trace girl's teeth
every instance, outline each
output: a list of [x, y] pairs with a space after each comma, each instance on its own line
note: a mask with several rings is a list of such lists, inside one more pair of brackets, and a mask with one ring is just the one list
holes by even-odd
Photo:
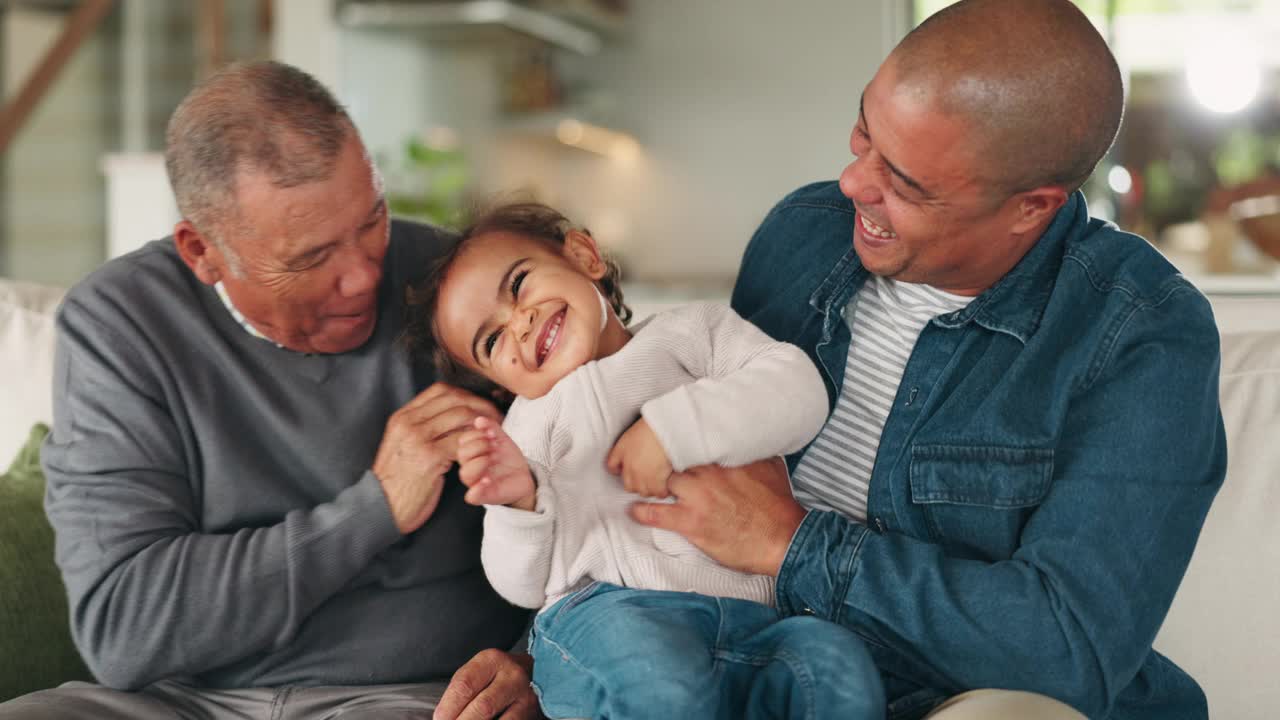
[[547, 355], [560, 329], [562, 321], [562, 317], [558, 317], [554, 322], [555, 323], [549, 331], [546, 339], [542, 347], [541, 352], [543, 359]]

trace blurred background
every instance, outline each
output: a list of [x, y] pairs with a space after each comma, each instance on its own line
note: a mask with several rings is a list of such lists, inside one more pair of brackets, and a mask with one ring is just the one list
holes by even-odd
[[[0, 276], [66, 287], [107, 259], [168, 233], [176, 217], [161, 161], [165, 122], [192, 84], [228, 61], [271, 57], [300, 66], [330, 86], [347, 106], [383, 173], [394, 212], [449, 225], [465, 221], [468, 206], [499, 195], [548, 201], [588, 228], [621, 263], [629, 290], [650, 301], [726, 296], [749, 235], [775, 201], [802, 183], [835, 177], [850, 159], [847, 144], [860, 93], [883, 57], [913, 25], [950, 2], [943, 0], [305, 0], [0, 0]], [[1275, 292], [1280, 283], [1280, 43], [1280, 0], [1077, 0], [1111, 44], [1127, 77], [1128, 105], [1121, 138], [1085, 189], [1092, 211], [1148, 238], [1196, 282], [1215, 292]]]

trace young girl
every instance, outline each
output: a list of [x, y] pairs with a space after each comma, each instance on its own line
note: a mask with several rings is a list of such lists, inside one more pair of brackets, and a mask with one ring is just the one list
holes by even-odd
[[498, 208], [480, 219], [413, 295], [408, 341], [417, 352], [430, 352], [443, 380], [497, 398], [504, 390], [514, 398], [502, 427], [482, 418], [459, 439], [459, 463], [468, 502], [487, 506], [481, 561], [494, 588], [515, 605], [541, 609], [530, 634], [534, 684], [548, 717], [837, 718], [884, 717], [884, 701], [843, 685], [850, 669], [871, 661], [860, 639], [838, 625], [808, 617], [782, 618], [773, 607], [773, 578], [740, 573], [718, 565], [679, 535], [636, 524], [627, 508], [643, 497], [666, 498], [669, 475], [701, 464], [739, 465], [800, 449], [816, 435], [827, 417], [827, 393], [815, 368], [801, 349], [772, 340], [724, 305], [696, 304], [665, 312], [627, 329], [616, 267], [602, 258], [592, 237], [546, 205], [522, 204]]

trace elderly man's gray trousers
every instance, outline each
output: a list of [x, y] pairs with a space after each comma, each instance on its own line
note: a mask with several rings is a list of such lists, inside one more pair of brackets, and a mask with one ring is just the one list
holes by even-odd
[[421, 719], [430, 717], [447, 683], [338, 687], [296, 687], [219, 690], [196, 688], [174, 681], [161, 681], [136, 692], [123, 692], [88, 683], [69, 683], [58, 688], [34, 693], [0, 704], [0, 720], [380, 720]]

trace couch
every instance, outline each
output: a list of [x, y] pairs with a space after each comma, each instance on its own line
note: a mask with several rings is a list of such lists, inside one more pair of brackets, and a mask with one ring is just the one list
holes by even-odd
[[[1212, 717], [1227, 720], [1270, 720], [1280, 716], [1280, 685], [1274, 677], [1280, 666], [1280, 523], [1274, 518], [1280, 510], [1280, 297], [1212, 297], [1222, 339], [1221, 401], [1228, 435], [1229, 465], [1225, 483], [1210, 512], [1189, 569], [1155, 645], [1197, 678], [1208, 694]], [[16, 454], [37, 422], [49, 423], [53, 313], [60, 291], [0, 279], [0, 422], [0, 469]], [[11, 629], [0, 625], [0, 653], [14, 652], [4, 646]], [[640, 316], [655, 308], [636, 307]], [[0, 587], [0, 604], [7, 589]]]

